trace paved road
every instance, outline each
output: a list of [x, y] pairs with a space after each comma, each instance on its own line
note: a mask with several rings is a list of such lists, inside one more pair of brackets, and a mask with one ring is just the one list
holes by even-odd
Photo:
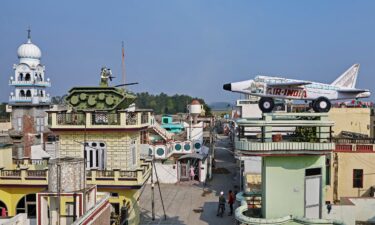
[[228, 151], [228, 139], [225, 137], [219, 137], [217, 141], [215, 150], [216, 164], [216, 168], [225, 168], [230, 172], [225, 174], [214, 174], [212, 180], [208, 184], [204, 193], [202, 186], [198, 183], [166, 184], [161, 184], [161, 188], [167, 216], [167, 220], [164, 220], [162, 208], [157, 185], [155, 187], [155, 207], [156, 217], [155, 221], [151, 221], [151, 193], [150, 188], [148, 185], [140, 198], [141, 218], [141, 224], [173, 224], [180, 225], [185, 224], [190, 225], [205, 225], [209, 224], [220, 225], [226, 225], [235, 224], [234, 216], [228, 216], [228, 207], [223, 218], [216, 216], [218, 197], [220, 191], [226, 192], [231, 189], [234, 190], [234, 186], [239, 184], [238, 169], [235, 164], [235, 161], [230, 151]]

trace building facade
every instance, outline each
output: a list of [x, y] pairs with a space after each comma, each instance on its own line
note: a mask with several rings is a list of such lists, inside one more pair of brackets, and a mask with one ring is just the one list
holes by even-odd
[[10, 77], [9, 85], [15, 88], [10, 94], [8, 108], [11, 113], [11, 118], [12, 128], [9, 133], [13, 140], [14, 146], [14, 157], [21, 159], [21, 158], [25, 157], [31, 158], [31, 146], [43, 142], [43, 135], [47, 130], [47, 114], [45, 111], [49, 109], [50, 101], [50, 97], [46, 90], [46, 88], [51, 86], [50, 79], [45, 77], [45, 66], [41, 64], [42, 53], [38, 46], [32, 43], [31, 38], [30, 31], [29, 29], [27, 42], [19, 46], [17, 53], [19, 59], [19, 63], [13, 66], [14, 72], [14, 76]]

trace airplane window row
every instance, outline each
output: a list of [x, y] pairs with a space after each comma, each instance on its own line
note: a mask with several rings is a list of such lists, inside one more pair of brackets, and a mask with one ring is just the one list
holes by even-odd
[[311, 88], [317, 89], [330, 90], [337, 90], [337, 88], [329, 85], [312, 84], [311, 84], [307, 85], [306, 86], [306, 87]]

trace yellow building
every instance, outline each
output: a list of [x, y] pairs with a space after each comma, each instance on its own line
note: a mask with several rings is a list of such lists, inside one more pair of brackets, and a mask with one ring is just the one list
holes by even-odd
[[[114, 213], [118, 215], [122, 206], [126, 205], [128, 209], [128, 224], [139, 224], [139, 212], [137, 202], [141, 190], [150, 175], [151, 167], [151, 162], [140, 157], [140, 148], [146, 147], [147, 129], [153, 121], [152, 111], [148, 110], [141, 110], [129, 106], [135, 101], [135, 96], [121, 89], [108, 86], [109, 75], [107, 70], [103, 67], [101, 77], [101, 83], [99, 87], [78, 87], [71, 89], [66, 100], [69, 104], [68, 110], [58, 111], [49, 111], [48, 122], [51, 133], [45, 143], [45, 151], [52, 157], [76, 157], [85, 159], [86, 171], [86, 180], [88, 185], [93, 184], [97, 185], [98, 191], [110, 193], [110, 202]], [[48, 180], [48, 159], [36, 160], [31, 160], [27, 158], [20, 160], [9, 159], [3, 159], [9, 163], [0, 170], [0, 208], [5, 207], [8, 215], [13, 216], [18, 213], [26, 212], [30, 218], [35, 218], [36, 193], [47, 190]], [[9, 153], [0, 153], [0, 156], [9, 157]]]
[[373, 109], [369, 108], [332, 108], [328, 114], [330, 120], [335, 121], [335, 124], [333, 128], [333, 136], [337, 136], [341, 134], [342, 131], [352, 132], [366, 135], [369, 137], [374, 137], [374, 122]]
[[329, 182], [326, 189], [327, 193], [326, 196], [326, 200], [332, 202], [339, 202], [342, 197], [370, 197], [374, 196], [375, 188], [375, 149], [374, 144], [368, 143], [359, 143], [361, 140], [356, 140], [357, 144], [347, 143], [336, 143], [334, 151], [327, 161], [327, 165], [331, 168], [326, 171], [330, 171], [328, 180]]

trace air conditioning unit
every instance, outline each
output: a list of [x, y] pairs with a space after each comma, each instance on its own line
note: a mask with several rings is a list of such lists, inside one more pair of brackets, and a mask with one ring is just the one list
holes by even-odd
[[183, 151], [183, 143], [181, 142], [174, 142], [173, 145], [173, 151], [176, 153], [182, 153]]
[[196, 153], [200, 154], [202, 148], [202, 144], [201, 141], [197, 140], [193, 142], [193, 146]]
[[183, 144], [183, 153], [192, 153], [192, 142], [190, 141], [185, 141]]
[[155, 159], [162, 159], [166, 158], [166, 150], [167, 150], [165, 145], [155, 145], [154, 147]]
[[155, 146], [151, 145], [149, 145], [148, 152], [148, 156], [153, 156], [154, 152], [154, 150]]

